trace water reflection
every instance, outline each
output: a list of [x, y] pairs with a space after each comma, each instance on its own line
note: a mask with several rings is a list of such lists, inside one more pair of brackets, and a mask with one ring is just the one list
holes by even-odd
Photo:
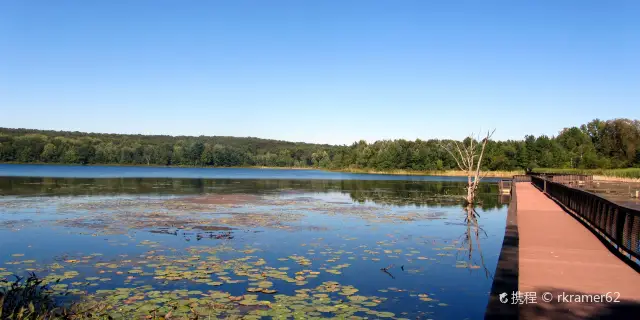
[[[420, 206], [447, 205], [458, 205], [465, 186], [464, 182], [441, 181], [355, 180], [271, 180], [257, 179], [253, 180], [215, 179], [138, 178], [53, 178], [31, 177], [0, 177], [0, 195], [40, 196], [115, 195], [127, 194], [132, 195], [154, 194], [165, 195], [182, 195], [212, 193], [230, 194], [235, 193], [262, 194], [284, 192], [312, 192], [319, 193], [338, 192], [349, 194], [352, 200], [359, 203], [372, 202], [377, 204], [405, 206], [410, 205]], [[480, 186], [479, 197], [482, 203], [478, 206], [485, 210], [507, 206], [499, 200], [497, 183], [485, 183]]]
[[461, 252], [464, 256], [463, 258], [468, 262], [463, 266], [471, 269], [475, 269], [482, 268], [485, 273], [485, 277], [489, 278], [492, 277], [491, 273], [485, 263], [480, 240], [482, 235], [484, 239], [488, 238], [487, 233], [480, 226], [478, 222], [479, 214], [472, 205], [469, 205], [464, 208], [465, 216], [464, 221], [466, 228], [464, 235], [461, 236], [460, 247], [460, 251], [458, 251], [458, 261], [463, 261], [460, 256]]
[[[165, 298], [184, 291], [178, 300], [183, 304], [210, 299], [221, 306], [215, 311], [242, 314], [253, 301], [231, 300], [227, 297], [255, 296], [275, 306], [265, 312], [274, 318], [302, 310], [302, 318], [326, 316], [333, 311], [335, 318], [361, 317], [380, 318], [403, 315], [412, 319], [443, 318], [479, 318], [483, 315], [491, 282], [488, 270], [495, 268], [504, 229], [505, 210], [482, 210], [501, 208], [496, 185], [488, 183], [481, 186], [482, 207], [462, 207], [463, 183], [447, 181], [271, 180], [192, 179], [0, 178], [0, 195], [12, 195], [0, 201], [0, 220], [4, 219], [4, 228], [0, 228], [0, 243], [11, 250], [0, 258], [5, 274], [24, 274], [28, 268], [51, 278], [67, 275], [56, 289], [63, 293], [68, 289], [93, 301], [109, 300], [113, 307], [136, 310], [147, 303], [155, 304], [158, 292]], [[277, 290], [278, 294], [249, 295], [257, 290], [261, 282], [267, 290]], [[219, 291], [217, 296], [202, 297], [202, 292]]]

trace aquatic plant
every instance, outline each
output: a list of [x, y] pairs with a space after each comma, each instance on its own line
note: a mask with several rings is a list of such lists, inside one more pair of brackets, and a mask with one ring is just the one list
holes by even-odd
[[[328, 198], [290, 190], [254, 195], [242, 192], [247, 186], [238, 184], [231, 196], [221, 193], [205, 193], [195, 196], [161, 197], [14, 197], [0, 200], [0, 213], [25, 213], [19, 218], [35, 220], [0, 229], [8, 237], [36, 228], [60, 227], [67, 239], [92, 241], [92, 247], [70, 246], [42, 254], [49, 242], [32, 237], [0, 260], [0, 278], [36, 271], [43, 292], [54, 300], [54, 311], [1, 318], [6, 319], [70, 319], [227, 319], [290, 318], [406, 319], [420, 317], [431, 318], [459, 313], [459, 309], [445, 307], [459, 304], [442, 292], [448, 288], [443, 284], [430, 284], [426, 279], [451, 273], [478, 280], [484, 264], [479, 242], [488, 235], [480, 228], [474, 212], [462, 223], [458, 207], [452, 215], [444, 208], [409, 206], [385, 206], [369, 202], [355, 203], [349, 194], [332, 195]], [[388, 205], [406, 199], [422, 201], [432, 193], [402, 181], [404, 193], [385, 192], [388, 188], [362, 188], [357, 194], [384, 198]], [[423, 234], [424, 226], [441, 224], [458, 231], [453, 234]], [[53, 213], [53, 220], [43, 220], [40, 212]], [[443, 197], [457, 193], [458, 189], [446, 188]], [[459, 239], [456, 235], [465, 230], [466, 237]], [[349, 224], [349, 228], [342, 228], [341, 221]]]
[[35, 273], [31, 273], [26, 277], [15, 276], [15, 280], [11, 282], [7, 280], [0, 278], [0, 319], [5, 320], [40, 320], [56, 318], [56, 314], [62, 314], [62, 309], [58, 307], [53, 298], [50, 294], [50, 290], [43, 280], [38, 278]]

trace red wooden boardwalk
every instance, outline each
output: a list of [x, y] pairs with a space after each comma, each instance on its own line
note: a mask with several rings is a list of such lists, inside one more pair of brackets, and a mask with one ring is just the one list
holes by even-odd
[[[520, 319], [578, 319], [593, 318], [640, 319], [640, 274], [610, 252], [598, 238], [572, 216], [561, 209], [558, 205], [529, 183], [517, 183], [517, 222], [519, 234], [519, 268], [518, 287], [520, 292], [536, 292], [537, 303], [526, 303], [520, 307]], [[569, 294], [597, 294], [602, 295], [610, 292], [613, 299], [619, 295], [620, 303], [609, 303], [563, 302]], [[544, 292], [550, 292], [553, 296], [553, 303], [542, 302]]]

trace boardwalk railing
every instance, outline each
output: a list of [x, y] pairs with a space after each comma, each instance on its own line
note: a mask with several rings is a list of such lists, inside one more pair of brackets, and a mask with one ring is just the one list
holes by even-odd
[[513, 180], [511, 179], [501, 179], [498, 184], [499, 186], [500, 193], [503, 195], [508, 195], [511, 193], [511, 189], [513, 182]]
[[601, 235], [623, 253], [629, 255], [632, 261], [635, 257], [635, 263], [640, 263], [640, 211], [613, 202], [589, 192], [566, 185], [556, 181], [552, 181], [541, 176], [532, 176], [531, 181], [536, 187], [575, 213], [585, 224], [589, 228]]
[[547, 173], [543, 173], [539, 174], [535, 173], [531, 175], [540, 177], [555, 182], [567, 184], [574, 184], [589, 183], [593, 181], [593, 175], [573, 174], [565, 174]]
[[531, 176], [529, 175], [515, 175], [512, 180], [514, 183], [517, 182], [531, 182]]

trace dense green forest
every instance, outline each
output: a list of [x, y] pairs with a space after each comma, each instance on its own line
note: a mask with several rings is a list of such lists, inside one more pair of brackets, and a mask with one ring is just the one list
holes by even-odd
[[[397, 169], [418, 170], [442, 170], [457, 169], [453, 160], [440, 146], [441, 140], [386, 140], [369, 143], [362, 141], [356, 142], [349, 146], [339, 146], [299, 143], [263, 139], [214, 136], [206, 137], [106, 134], [0, 128], [0, 162], [86, 164], [218, 166], [316, 167], [330, 169], [371, 169], [380, 171]], [[485, 155], [484, 168], [491, 170], [512, 170], [541, 167], [548, 168], [617, 168], [640, 167], [640, 121], [625, 119], [602, 121], [597, 119], [578, 127], [564, 128], [555, 137], [526, 135], [523, 140], [489, 141]]]

